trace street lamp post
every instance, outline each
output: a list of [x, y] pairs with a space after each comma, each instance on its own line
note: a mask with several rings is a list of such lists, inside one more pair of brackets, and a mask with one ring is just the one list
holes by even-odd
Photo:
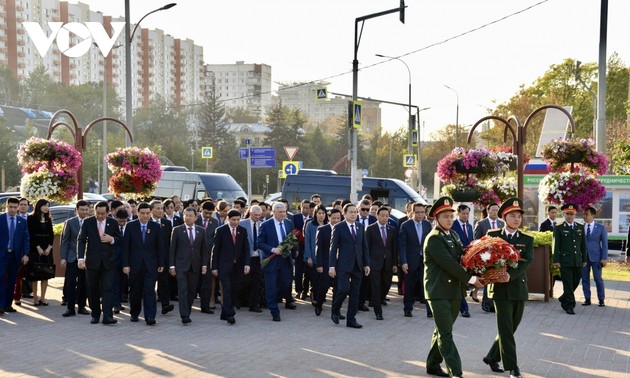
[[[125, 46], [126, 92], [126, 124], [128, 127], [131, 135], [133, 135], [132, 100], [131, 49], [131, 45], [135, 32], [143, 19], [149, 15], [156, 12], [169, 9], [175, 6], [177, 3], [170, 3], [160, 8], [154, 10], [144, 15], [136, 24], [132, 32], [131, 33], [130, 14], [130, 0], [125, 0]], [[131, 139], [126, 137], [126, 145], [131, 146]]]
[[418, 143], [417, 141], [418, 149], [417, 153], [418, 155], [417, 164], [418, 186], [418, 192], [422, 198], [422, 193], [423, 189], [421, 172], [422, 168], [421, 164], [422, 156], [421, 158], [422, 142], [422, 136], [420, 124], [420, 112], [426, 110], [430, 109], [430, 107], [426, 107], [421, 109], [417, 109], [417, 113], [416, 118], [418, 134]]
[[[400, 0], [400, 7], [356, 18], [354, 28], [353, 57], [352, 65], [353, 89], [352, 99], [354, 104], [358, 97], [358, 69], [359, 65], [358, 58], [358, 51], [363, 28], [364, 22], [369, 19], [378, 17], [392, 13], [400, 13], [400, 21], [404, 24], [404, 11], [405, 7], [404, 0]], [[351, 124], [350, 132], [348, 157], [351, 162], [351, 180], [350, 201], [355, 204], [358, 200], [357, 192], [362, 185], [361, 176], [358, 175], [357, 168], [358, 149], [357, 134], [358, 130]], [[361, 29], [359, 32], [359, 23], [361, 23]]]
[[458, 92], [454, 89], [445, 84], [444, 85], [445, 87], [455, 92], [457, 100], [456, 107], [456, 122], [455, 127], [456, 125], [455, 136], [455, 146], [456, 148], [459, 144], [459, 97]]

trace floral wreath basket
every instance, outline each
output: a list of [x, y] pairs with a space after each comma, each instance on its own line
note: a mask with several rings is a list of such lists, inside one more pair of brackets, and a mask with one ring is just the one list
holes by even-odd
[[161, 167], [158, 156], [147, 148], [127, 147], [129, 148], [121, 148], [116, 151], [111, 153], [106, 156], [108, 167], [113, 173], [109, 182], [109, 189], [112, 193], [119, 194], [123, 194], [130, 198], [136, 198], [147, 197], [151, 195], [161, 177]]
[[506, 273], [508, 268], [516, 268], [518, 265], [518, 261], [523, 261], [518, 250], [510, 244], [501, 238], [497, 237], [484, 236], [480, 239], [473, 241], [464, 251], [461, 263], [465, 268], [481, 277], [485, 284], [498, 282]]

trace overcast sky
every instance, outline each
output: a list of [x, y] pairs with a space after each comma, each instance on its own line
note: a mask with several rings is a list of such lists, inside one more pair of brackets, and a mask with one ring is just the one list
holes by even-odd
[[[428, 109], [420, 114], [426, 126], [424, 135], [449, 123], [455, 124], [456, 94], [443, 86], [448, 85], [459, 93], [459, 125], [471, 125], [486, 114], [485, 109], [508, 100], [522, 84], [529, 85], [552, 65], [569, 58], [590, 62], [597, 62], [599, 45], [600, 0], [439, 0], [406, 0], [406, 23], [401, 24], [396, 13], [366, 21], [359, 50], [359, 96], [404, 103], [408, 101], [408, 72], [401, 62], [395, 61], [368, 67], [383, 60], [374, 54], [401, 56], [411, 69], [413, 94], [411, 103]], [[271, 65], [273, 82], [325, 80], [332, 82], [328, 91], [351, 94], [354, 27], [355, 18], [398, 7], [399, 0], [175, 0], [179, 4], [172, 9], [151, 15], [142, 22], [143, 27], [160, 29], [177, 38], [190, 38], [203, 47], [206, 63], [233, 63], [238, 60]], [[627, 26], [630, 13], [630, 0], [609, 0], [607, 57], [616, 51], [626, 64], [630, 64], [630, 30]], [[382, 124], [389, 131], [407, 124], [407, 113], [403, 106], [382, 105]], [[113, 16], [124, 16], [124, 0], [82, 0], [94, 9]], [[134, 23], [143, 15], [170, 0], [133, 0], [131, 4], [131, 19]], [[491, 24], [444, 43], [440, 42], [487, 24]]]

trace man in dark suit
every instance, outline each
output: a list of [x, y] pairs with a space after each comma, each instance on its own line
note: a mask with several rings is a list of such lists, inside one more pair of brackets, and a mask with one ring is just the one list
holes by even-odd
[[337, 279], [337, 290], [333, 297], [331, 318], [335, 325], [339, 323], [341, 307], [347, 296], [349, 296], [348, 310], [346, 316], [346, 326], [353, 328], [363, 328], [356, 320], [356, 314], [358, 310], [360, 289], [362, 277], [370, 275], [370, 258], [364, 228], [356, 221], [358, 214], [357, 208], [353, 203], [349, 203], [344, 206], [343, 210], [345, 221], [337, 224], [333, 227], [329, 253], [329, 276]]
[[[473, 229], [469, 222], [470, 211], [470, 207], [464, 204], [460, 204], [457, 208], [457, 218], [452, 227], [452, 230], [456, 232], [460, 238], [463, 248], [465, 248], [473, 241]], [[469, 307], [465, 297], [461, 299], [460, 312], [463, 317], [470, 317]], [[473, 290], [471, 296], [474, 301], [478, 302], [478, 298], [472, 296], [477, 291]]]
[[[295, 271], [294, 280], [295, 284], [296, 298], [306, 299], [309, 292], [310, 276], [308, 270], [304, 265], [304, 240], [302, 237], [297, 249], [297, 255], [295, 258]], [[306, 199], [300, 203], [300, 212], [293, 215], [293, 228], [298, 231], [304, 236], [304, 224], [311, 219], [311, 205], [310, 200]]]
[[[520, 371], [518, 367], [514, 335], [523, 315], [525, 301], [528, 301], [527, 276], [527, 270], [534, 259], [533, 244], [533, 238], [517, 230], [522, 225], [522, 216], [524, 212], [521, 199], [515, 198], [510, 198], [503, 203], [499, 210], [499, 216], [506, 222], [503, 229], [488, 232], [488, 236], [502, 238], [515, 247], [520, 253], [521, 260], [516, 268], [509, 267], [503, 280], [488, 285], [489, 297], [493, 299], [496, 315], [498, 334], [487, 355], [483, 358], [483, 362], [489, 365], [492, 371], [497, 372], [510, 371], [510, 378], [521, 378]], [[503, 369], [499, 369], [498, 362], [503, 361]]]
[[[486, 206], [487, 217], [484, 219], [476, 223], [474, 230], [474, 239], [479, 239], [486, 235], [489, 230], [500, 229], [504, 227], [504, 223], [498, 216], [499, 205], [496, 203], [491, 203]], [[487, 291], [484, 289], [481, 305], [482, 309], [487, 312], [494, 312], [494, 307], [491, 299], [488, 298]]]
[[[175, 301], [177, 294], [177, 280], [169, 274], [166, 270], [163, 270], [158, 273], [158, 299], [161, 305], [161, 313], [164, 315], [173, 310], [174, 310], [174, 305], [170, 304], [171, 297]], [[164, 210], [163, 203], [158, 200], [153, 200], [149, 203], [151, 211], [151, 220], [161, 226], [161, 237], [163, 241], [163, 246], [166, 251], [170, 251], [170, 243], [172, 228], [171, 222], [167, 221], [164, 221]], [[165, 260], [162, 266], [168, 266], [169, 262]]]
[[240, 225], [246, 229], [248, 238], [250, 261], [250, 272], [245, 278], [248, 284], [246, 289], [249, 311], [259, 313], [263, 312], [260, 306], [261, 300], [262, 271], [260, 264], [260, 253], [258, 247], [258, 232], [261, 226], [262, 208], [257, 205], [252, 205], [249, 210], [249, 218], [240, 221]]
[[[431, 231], [431, 225], [426, 219], [426, 210], [424, 205], [420, 203], [415, 203], [412, 208], [413, 214], [412, 218], [403, 223], [399, 231], [398, 239], [399, 247], [399, 258], [402, 269], [405, 275], [403, 288], [404, 298], [404, 317], [411, 317], [416, 294], [414, 291], [417, 282], [423, 283], [424, 277], [423, 250], [425, 239]], [[432, 315], [430, 307], [426, 304], [428, 318]], [[420, 296], [422, 302], [426, 302], [423, 291]]]
[[184, 325], [191, 323], [190, 317], [192, 305], [194, 300], [201, 277], [207, 275], [208, 267], [210, 263], [210, 252], [205, 235], [206, 231], [203, 227], [195, 224], [196, 217], [196, 213], [193, 208], [188, 208], [184, 210], [184, 224], [176, 226], [173, 230], [170, 243], [169, 260], [169, 271], [171, 275], [176, 277], [178, 282], [178, 303], [180, 316]]
[[573, 204], [566, 204], [561, 207], [564, 218], [564, 222], [556, 226], [553, 233], [553, 245], [552, 243], [554, 265], [560, 269], [561, 276], [563, 287], [563, 294], [558, 298], [562, 308], [567, 314], [574, 315], [574, 310], [576, 303], [574, 295], [574, 291], [578, 286], [582, 277], [582, 270], [586, 265], [587, 261], [586, 244], [584, 232], [584, 225], [574, 221], [577, 210], [577, 206]]
[[295, 310], [297, 306], [291, 302], [291, 284], [292, 266], [290, 257], [282, 257], [282, 250], [279, 246], [286, 236], [293, 228], [292, 223], [286, 218], [287, 214], [286, 205], [279, 201], [273, 204], [272, 210], [273, 216], [261, 225], [258, 238], [258, 246], [261, 253], [261, 261], [276, 254], [263, 268], [266, 304], [272, 316], [273, 321], [281, 321], [278, 305], [279, 298], [286, 299], [285, 308]]
[[[432, 310], [435, 327], [426, 364], [428, 374], [446, 377], [462, 377], [461, 359], [454, 343], [452, 334], [453, 326], [459, 312], [460, 303], [464, 293], [466, 283], [472, 284], [478, 287], [482, 286], [478, 279], [467, 272], [460, 264], [460, 259], [462, 252], [462, 246], [456, 233], [451, 230], [454, 219], [452, 204], [452, 199], [448, 197], [441, 197], [434, 203], [429, 213], [429, 217], [435, 217], [436, 226], [427, 236], [424, 247], [425, 276], [424, 281], [425, 294]], [[445, 362], [448, 372], [444, 372], [440, 366], [441, 361]]]
[[608, 238], [606, 228], [601, 224], [595, 222], [596, 209], [593, 207], [589, 207], [584, 210], [583, 217], [585, 225], [584, 230], [586, 238], [586, 248], [587, 262], [582, 272], [582, 284], [585, 300], [582, 306], [587, 306], [591, 304], [590, 276], [590, 271], [592, 268], [599, 303], [599, 307], [605, 307], [605, 293], [604, 282], [602, 278], [602, 268], [607, 265], [608, 253]]
[[322, 310], [322, 306], [326, 298], [326, 294], [331, 286], [333, 287], [333, 294], [336, 290], [336, 281], [331, 278], [328, 273], [329, 267], [329, 256], [332, 227], [341, 221], [341, 211], [338, 209], [331, 209], [329, 216], [329, 223], [325, 225], [319, 226], [316, 233], [315, 264], [317, 275], [317, 282], [315, 286], [316, 290], [315, 297], [315, 314], [320, 317]]
[[[218, 228], [219, 224], [218, 220], [212, 216], [216, 206], [210, 201], [204, 201], [201, 205], [201, 214], [195, 219], [195, 224], [202, 227], [204, 230], [205, 245], [208, 251], [212, 251], [216, 229]], [[216, 295], [213, 289], [216, 286], [211, 284], [217, 280], [212, 274], [201, 275], [199, 290], [201, 313], [214, 314], [214, 312], [210, 305], [212, 297]]]
[[371, 303], [377, 320], [383, 320], [382, 304], [386, 304], [385, 298], [391, 286], [392, 280], [392, 273], [396, 271], [398, 254], [397, 247], [396, 229], [388, 224], [389, 216], [390, 212], [387, 208], [382, 206], [377, 211], [377, 217], [378, 221], [368, 226], [366, 230], [366, 239], [370, 257], [370, 274], [369, 279], [371, 290]]
[[75, 305], [78, 305], [78, 313], [86, 315], [91, 314], [85, 309], [87, 297], [85, 271], [78, 269], [77, 252], [77, 240], [82, 224], [88, 213], [88, 202], [81, 200], [77, 202], [75, 210], [76, 216], [69, 219], [65, 222], [62, 232], [60, 246], [61, 267], [65, 268], [64, 287], [64, 293], [66, 293], [66, 298], [67, 310], [61, 315], [67, 317], [76, 315]]
[[557, 210], [556, 206], [551, 205], [547, 207], [547, 219], [540, 224], [539, 231], [542, 232], [547, 231], [551, 231], [553, 232], [556, 225]]
[[7, 198], [6, 213], [0, 213], [0, 314], [7, 312], [17, 312], [12, 306], [14, 294], [16, 279], [21, 264], [25, 266], [28, 262], [28, 254], [30, 249], [29, 242], [29, 235], [26, 220], [18, 215], [18, 211], [19, 199], [14, 197]]
[[[410, 201], [406, 203], [405, 212], [406, 215], [398, 219], [398, 223], [396, 227], [398, 232], [403, 223], [413, 217], [413, 204], [416, 202]], [[397, 291], [398, 295], [403, 295], [404, 272], [402, 270], [400, 266], [400, 260], [398, 260], [397, 275]], [[428, 211], [427, 209], [424, 210]]]
[[[120, 236], [116, 220], [108, 216], [108, 203], [102, 200], [95, 205], [95, 215], [85, 219], [79, 233], [77, 241], [78, 259], [78, 269], [86, 269], [86, 276], [89, 304], [91, 311], [91, 324], [99, 323], [101, 312], [103, 315], [103, 324], [115, 324], [118, 320], [113, 318], [113, 293], [114, 275], [116, 271], [116, 260], [114, 245], [120, 242]], [[102, 294], [102, 309], [101, 306], [101, 292]]]
[[244, 274], [249, 274], [250, 268], [250, 251], [247, 230], [239, 224], [241, 217], [240, 211], [233, 209], [228, 212], [228, 222], [217, 229], [212, 250], [212, 272], [213, 276], [218, 277], [222, 285], [222, 303], [221, 320], [226, 320], [228, 324], [235, 324], [235, 305], [237, 290]]
[[147, 325], [152, 326], [156, 324], [156, 302], [155, 287], [158, 273], [162, 273], [167, 259], [164, 240], [161, 234], [161, 226], [154, 222], [150, 222], [151, 215], [150, 206], [147, 202], [141, 202], [137, 207], [138, 220], [127, 223], [123, 242], [122, 261], [124, 273], [129, 275], [130, 289], [130, 313], [132, 322], [137, 322], [141, 309], [144, 304], [144, 317]]
[[[360, 224], [366, 231], [368, 226], [377, 222], [377, 218], [369, 213], [372, 203], [370, 199], [364, 197], [363, 199], [359, 201], [357, 223]], [[360, 291], [359, 302], [359, 311], [369, 311], [369, 307], [364, 304], [368, 299], [370, 291], [370, 279], [362, 279]]]
[[[127, 302], [129, 299], [129, 276], [123, 272], [123, 265], [122, 258], [124, 246], [122, 242], [115, 246], [116, 260], [116, 271], [118, 272], [114, 275], [113, 296], [114, 315], [125, 309], [122, 305], [123, 299], [123, 293]], [[121, 240], [124, 240], [124, 237], [127, 223], [129, 222], [131, 217], [127, 209], [122, 209], [117, 211], [115, 218], [118, 223], [118, 226]], [[136, 213], [136, 220], [137, 218], [137, 211]]]

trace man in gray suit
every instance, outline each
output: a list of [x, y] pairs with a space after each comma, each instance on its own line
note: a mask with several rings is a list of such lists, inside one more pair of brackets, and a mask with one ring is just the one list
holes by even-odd
[[77, 239], [84, 219], [87, 217], [89, 208], [88, 204], [84, 199], [77, 202], [75, 211], [76, 216], [69, 219], [64, 223], [61, 239], [60, 249], [61, 265], [65, 270], [64, 286], [63, 290], [66, 295], [67, 309], [62, 315], [64, 317], [76, 316], [75, 304], [78, 304], [78, 310], [79, 314], [87, 315], [91, 314], [85, 309], [87, 296], [86, 286], [85, 271], [78, 268], [77, 249]]
[[593, 207], [589, 207], [584, 210], [583, 216], [584, 222], [584, 233], [586, 236], [586, 248], [587, 262], [583, 269], [582, 276], [582, 284], [585, 300], [582, 306], [587, 306], [591, 305], [590, 275], [590, 271], [592, 268], [599, 303], [599, 307], [605, 307], [605, 292], [604, 283], [602, 277], [602, 268], [606, 266], [608, 255], [608, 238], [606, 228], [601, 224], [594, 221], [597, 210]]
[[208, 274], [208, 266], [210, 262], [210, 253], [205, 236], [205, 231], [203, 227], [195, 224], [196, 216], [196, 211], [192, 208], [187, 208], [184, 212], [184, 224], [174, 227], [171, 236], [169, 259], [169, 271], [171, 275], [177, 278], [178, 288], [179, 310], [183, 325], [191, 322], [190, 315], [193, 301], [202, 275]]
[[[474, 239], [479, 239], [486, 235], [489, 230], [504, 228], [505, 224], [502, 220], [498, 218], [499, 204], [495, 203], [491, 203], [486, 207], [487, 217], [476, 224], [474, 231]], [[487, 295], [487, 289], [484, 289], [484, 292], [481, 304], [482, 309], [487, 312], [495, 312], [492, 299], [489, 299]]]

